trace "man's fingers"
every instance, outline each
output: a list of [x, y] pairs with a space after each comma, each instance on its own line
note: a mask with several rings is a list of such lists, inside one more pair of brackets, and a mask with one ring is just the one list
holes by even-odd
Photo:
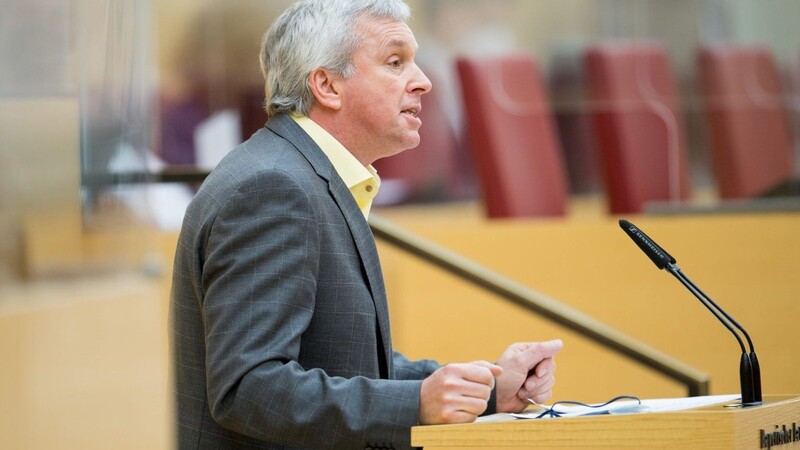
[[[524, 370], [530, 373], [539, 363], [548, 359], [553, 359], [556, 354], [563, 348], [563, 342], [559, 339], [543, 342], [516, 343], [501, 357], [502, 364], [505, 368], [514, 367], [518, 370]], [[546, 372], [546, 366], [541, 369]]]
[[452, 411], [445, 415], [439, 423], [470, 423], [475, 421], [480, 413], [471, 413], [460, 410]]
[[503, 368], [495, 364], [490, 363], [486, 361], [480, 360], [479, 361], [475, 361], [469, 364], [477, 365], [489, 369], [493, 377], [494, 378], [499, 377], [503, 372]]
[[519, 389], [517, 396], [520, 400], [526, 401], [532, 398], [534, 399], [543, 394], [551, 391], [555, 384], [555, 377], [551, 376], [541, 381], [542, 382], [531, 389], [529, 389], [524, 386]]
[[494, 378], [492, 370], [485, 365], [473, 363], [467, 364], [451, 364], [446, 366], [441, 369], [446, 378], [443, 380], [444, 388], [452, 395], [476, 398], [485, 401], [490, 397], [494, 384]]
[[554, 358], [550, 357], [551, 358], [546, 358], [537, 364], [532, 373], [537, 377], [541, 378], [545, 376], [554, 372], [556, 364]]
[[459, 396], [450, 407], [454, 411], [461, 411], [472, 415], [477, 416], [485, 411], [487, 407], [487, 400], [468, 396]]
[[494, 386], [495, 377], [502, 373], [502, 368], [499, 367], [485, 361], [474, 361], [476, 362], [461, 364], [451, 364], [444, 367], [452, 372], [452, 374], [461, 378], [466, 381], [479, 384], [484, 385], [492, 389]]
[[537, 403], [541, 404], [549, 400], [552, 396], [552, 385], [546, 390], [530, 394], [529, 398], [533, 399]]
[[555, 372], [556, 365], [553, 358], [547, 358], [536, 365], [534, 369], [529, 372], [529, 376], [525, 381], [522, 387], [526, 390], [533, 391]]
[[554, 340], [531, 344], [523, 351], [523, 355], [527, 358], [529, 358], [538, 362], [547, 358], [553, 358], [563, 347], [563, 342], [559, 338]]
[[551, 376], [546, 378], [538, 385], [532, 389], [528, 390], [530, 396], [535, 396], [541, 393], [551, 390], [555, 384], [555, 377]]
[[452, 364], [440, 368], [424, 381], [420, 393], [420, 423], [424, 424], [445, 423], [458, 423], [474, 421], [477, 416], [486, 410], [494, 383], [494, 374], [498, 372], [493, 365], [484, 361], [466, 364]]

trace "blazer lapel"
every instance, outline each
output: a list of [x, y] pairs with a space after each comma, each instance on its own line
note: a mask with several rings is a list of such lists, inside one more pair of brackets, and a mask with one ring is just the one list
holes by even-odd
[[351, 193], [340, 179], [334, 179], [329, 184], [331, 193], [338, 204], [349, 226], [352, 235], [358, 249], [369, 284], [376, 310], [380, 334], [383, 343], [387, 374], [385, 374], [387, 378], [393, 373], [392, 362], [392, 348], [387, 299], [380, 263], [372, 232], [363, 214], [358, 207]]
[[380, 335], [383, 345], [383, 355], [387, 371], [384, 375], [388, 378], [393, 373], [392, 362], [392, 348], [388, 308], [385, 287], [374, 237], [368, 224], [351, 193], [335, 171], [330, 161], [314, 141], [290, 117], [282, 115], [269, 120], [266, 127], [289, 141], [300, 151], [313, 167], [317, 174], [328, 182], [329, 191], [344, 216], [356, 245], [368, 282], [376, 312]]

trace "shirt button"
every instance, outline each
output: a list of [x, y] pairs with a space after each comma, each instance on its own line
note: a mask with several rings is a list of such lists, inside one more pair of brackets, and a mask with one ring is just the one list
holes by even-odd
[[368, 192], [372, 192], [373, 190], [373, 186], [371, 185], [367, 185], [366, 187], [366, 191]]

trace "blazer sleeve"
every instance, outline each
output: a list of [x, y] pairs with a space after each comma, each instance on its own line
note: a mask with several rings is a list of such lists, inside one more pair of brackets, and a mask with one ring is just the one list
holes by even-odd
[[273, 443], [312, 448], [363, 448], [367, 447], [410, 448], [410, 428], [418, 422], [420, 381], [333, 377], [318, 369], [304, 369], [298, 362], [302, 334], [309, 324], [314, 310], [317, 273], [320, 262], [318, 225], [307, 189], [291, 175], [280, 171], [261, 173], [242, 183], [232, 196], [224, 202], [208, 234], [201, 280], [205, 329], [207, 390], [212, 417], [222, 426], [237, 432]]
[[428, 377], [441, 366], [435, 361], [426, 359], [413, 361], [408, 360], [404, 355], [396, 351], [393, 354], [394, 378], [400, 380], [422, 380]]

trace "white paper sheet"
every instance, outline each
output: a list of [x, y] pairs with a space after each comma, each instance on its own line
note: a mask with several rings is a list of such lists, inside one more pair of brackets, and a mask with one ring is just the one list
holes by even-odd
[[[640, 403], [634, 400], [621, 400], [599, 408], [592, 408], [580, 406], [564, 405], [556, 405], [556, 410], [561, 413], [559, 417], [569, 417], [604, 414], [620, 414], [666, 412], [679, 411], [724, 403], [735, 403], [742, 397], [738, 394], [658, 399], [643, 399]], [[508, 415], [520, 419], [534, 419], [546, 410], [541, 407], [527, 409], [521, 413]], [[544, 418], [551, 418], [547, 414]], [[552, 405], [544, 405], [548, 408]]]

